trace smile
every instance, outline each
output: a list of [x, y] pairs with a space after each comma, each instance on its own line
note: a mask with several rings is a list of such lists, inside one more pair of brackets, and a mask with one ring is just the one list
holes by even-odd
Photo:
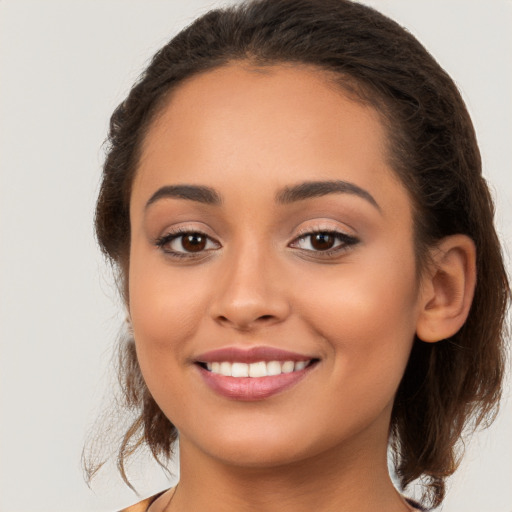
[[227, 398], [242, 401], [256, 401], [269, 398], [296, 385], [310, 374], [319, 363], [319, 358], [282, 350], [274, 347], [255, 347], [249, 348], [228, 347], [201, 354], [194, 362], [204, 383], [217, 395]]
[[219, 375], [240, 378], [248, 377], [253, 378], [260, 378], [270, 376], [275, 376], [304, 370], [313, 360], [301, 361], [279, 361], [275, 360], [270, 362], [261, 361], [252, 363], [234, 362], [225, 361], [223, 362], [212, 362], [206, 363], [206, 369], [211, 372]]

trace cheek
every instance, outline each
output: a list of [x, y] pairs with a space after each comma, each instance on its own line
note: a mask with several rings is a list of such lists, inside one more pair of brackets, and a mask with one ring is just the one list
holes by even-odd
[[333, 354], [335, 363], [345, 375], [352, 374], [358, 382], [369, 378], [377, 386], [381, 380], [389, 380], [392, 386], [398, 383], [407, 362], [414, 337], [418, 312], [417, 301], [416, 271], [413, 254], [402, 254], [389, 250], [379, 252], [379, 257], [339, 267], [328, 275], [321, 276], [299, 286], [308, 293], [301, 293], [301, 305], [302, 313], [328, 343]]
[[[187, 358], [187, 341], [193, 338], [197, 328], [197, 319], [198, 299], [197, 294], [184, 294], [180, 289], [186, 284], [168, 277], [162, 266], [148, 264], [148, 258], [132, 257], [130, 265], [129, 284], [130, 315], [133, 329], [138, 361], [145, 382], [151, 394], [170, 420], [175, 420], [167, 413], [186, 408], [185, 396], [187, 396], [187, 390], [184, 379], [179, 377], [183, 363]], [[195, 290], [192, 285], [189, 290]]]
[[198, 326], [198, 318], [203, 310], [204, 298], [200, 280], [184, 272], [178, 273], [170, 271], [169, 266], [164, 263], [150, 251], [135, 245], [132, 249], [129, 273], [129, 295], [130, 313], [140, 365], [145, 376], [161, 367], [164, 371], [186, 357], [187, 341], [193, 338]]

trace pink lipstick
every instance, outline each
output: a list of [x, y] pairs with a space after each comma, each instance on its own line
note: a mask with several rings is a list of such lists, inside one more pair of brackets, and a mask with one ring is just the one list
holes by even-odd
[[196, 358], [196, 363], [202, 378], [209, 387], [218, 394], [232, 399], [246, 401], [253, 401], [265, 399], [289, 388], [302, 380], [314, 367], [318, 361], [316, 357], [282, 350], [272, 347], [254, 347], [247, 349], [241, 349], [237, 347], [227, 347], [202, 354]]

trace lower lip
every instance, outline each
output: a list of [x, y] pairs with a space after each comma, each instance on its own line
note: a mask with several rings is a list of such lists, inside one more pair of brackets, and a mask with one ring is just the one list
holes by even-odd
[[230, 377], [215, 373], [198, 366], [201, 376], [209, 387], [218, 394], [231, 399], [243, 401], [256, 401], [265, 399], [277, 394], [295, 385], [308, 375], [316, 364], [311, 364], [303, 370], [272, 376], [254, 378], [250, 377]]

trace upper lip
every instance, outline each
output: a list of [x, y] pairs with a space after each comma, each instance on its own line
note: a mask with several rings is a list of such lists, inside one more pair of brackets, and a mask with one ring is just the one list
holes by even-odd
[[249, 364], [251, 363], [263, 361], [267, 362], [272, 361], [307, 361], [315, 358], [311, 356], [284, 350], [268, 346], [261, 346], [246, 348], [236, 347], [232, 346], [209, 351], [201, 354], [195, 358], [197, 362], [205, 363], [222, 362], [240, 362]]

